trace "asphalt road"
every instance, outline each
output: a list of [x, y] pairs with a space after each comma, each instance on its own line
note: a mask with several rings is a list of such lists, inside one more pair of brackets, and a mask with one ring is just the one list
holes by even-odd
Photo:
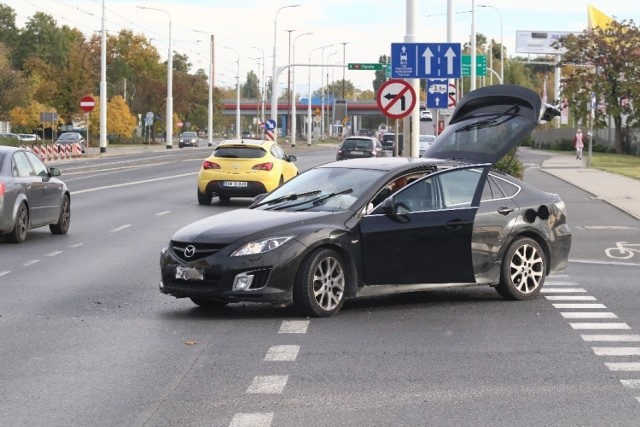
[[[528, 302], [505, 302], [490, 288], [466, 288], [347, 301], [338, 316], [326, 319], [302, 319], [291, 310], [256, 304], [235, 304], [216, 314], [157, 292], [159, 252], [178, 228], [210, 214], [248, 205], [248, 200], [232, 200], [231, 205], [198, 206], [196, 198], [196, 172], [208, 150], [186, 149], [60, 164], [72, 194], [72, 224], [68, 236], [52, 236], [46, 228], [31, 231], [24, 245], [0, 244], [0, 424], [4, 426], [401, 426], [541, 426], [637, 426], [640, 412], [640, 342], [602, 341], [609, 335], [640, 337], [640, 312], [637, 308], [640, 259], [614, 260], [604, 250], [638, 230], [639, 222], [538, 169], [540, 157], [526, 157], [526, 181], [560, 194], [567, 203], [574, 239], [570, 265], [562, 274], [548, 277], [543, 296]], [[300, 169], [334, 159], [334, 150], [296, 151]], [[588, 309], [566, 308], [573, 303], [597, 304]]]

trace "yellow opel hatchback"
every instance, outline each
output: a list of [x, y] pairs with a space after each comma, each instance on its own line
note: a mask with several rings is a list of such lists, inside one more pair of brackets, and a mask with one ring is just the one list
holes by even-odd
[[216, 147], [211, 155], [203, 163], [198, 175], [198, 185], [197, 194], [199, 205], [209, 205], [214, 197], [218, 197], [221, 202], [228, 202], [231, 197], [253, 197], [260, 194], [269, 192], [298, 174], [298, 168], [292, 163], [298, 159], [293, 155], [287, 155], [278, 144], [272, 141], [260, 140], [224, 140]]

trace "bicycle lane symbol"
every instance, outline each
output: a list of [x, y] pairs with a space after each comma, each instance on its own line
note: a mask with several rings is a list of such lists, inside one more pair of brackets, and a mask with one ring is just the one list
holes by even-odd
[[616, 247], [610, 248], [605, 249], [605, 252], [608, 257], [616, 259], [629, 259], [633, 257], [635, 252], [636, 253], [640, 254], [640, 244], [633, 244], [626, 242], [616, 242]]

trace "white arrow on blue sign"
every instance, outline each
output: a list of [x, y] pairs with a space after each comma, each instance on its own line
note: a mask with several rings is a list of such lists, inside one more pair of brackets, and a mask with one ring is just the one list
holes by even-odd
[[444, 79], [440, 80], [436, 79], [428, 79], [427, 84], [426, 104], [427, 108], [447, 108], [448, 106], [449, 95], [448, 92], [448, 80]]
[[462, 66], [461, 63], [461, 45], [458, 43], [391, 43], [391, 77], [396, 78], [460, 78]]

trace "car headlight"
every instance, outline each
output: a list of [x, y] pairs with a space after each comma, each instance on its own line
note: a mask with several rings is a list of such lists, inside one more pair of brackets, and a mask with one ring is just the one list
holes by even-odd
[[233, 252], [230, 256], [241, 256], [261, 254], [271, 251], [276, 249], [282, 245], [286, 242], [293, 238], [293, 236], [287, 236], [283, 237], [276, 237], [268, 238], [261, 240], [250, 242], [245, 244]]

